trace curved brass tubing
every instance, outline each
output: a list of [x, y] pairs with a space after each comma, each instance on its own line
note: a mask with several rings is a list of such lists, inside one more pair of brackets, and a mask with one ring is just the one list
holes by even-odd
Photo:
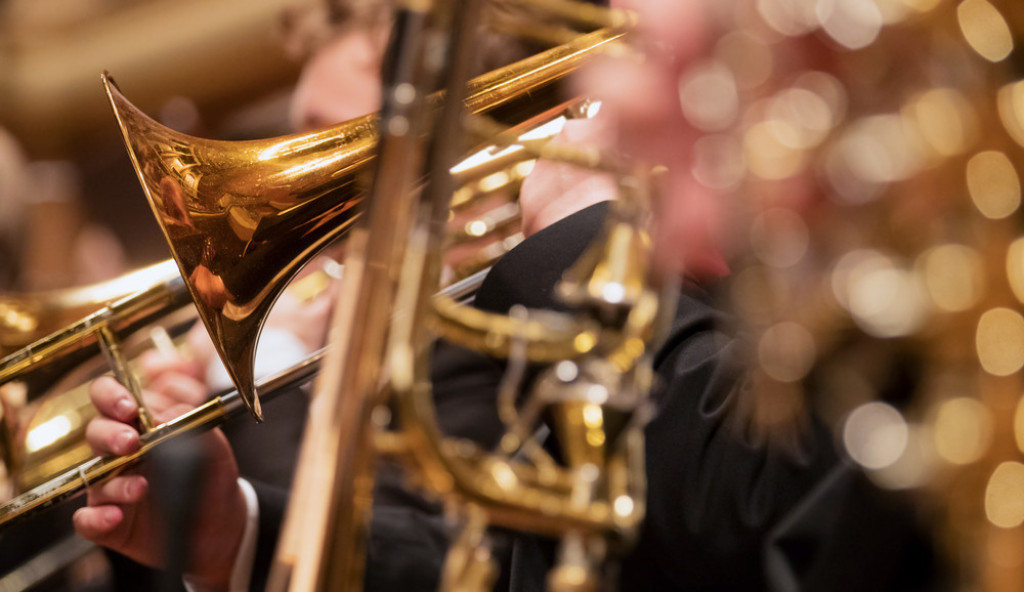
[[[627, 205], [617, 203], [601, 238], [590, 246], [559, 287], [579, 309], [579, 315], [534, 311], [524, 320], [457, 308], [436, 295], [426, 319], [400, 318], [410, 336], [415, 325], [425, 320], [445, 337], [493, 355], [509, 358], [517, 355], [532, 362], [562, 361], [572, 367], [571, 378], [556, 369], [543, 375], [523, 403], [526, 426], [510, 425], [499, 451], [487, 452], [469, 443], [447, 439], [437, 430], [425, 361], [409, 354], [389, 357], [390, 388], [397, 401], [401, 430], [384, 441], [398, 439], [397, 454], [421, 466], [423, 486], [485, 509], [491, 522], [543, 534], [587, 533], [625, 540], [632, 538], [644, 514], [643, 438], [639, 431], [644, 411], [643, 404], [651, 379], [648, 364], [653, 328], [659, 319], [659, 298], [647, 275], [649, 240]], [[551, 409], [554, 430], [562, 432], [564, 466], [548, 463], [535, 465], [517, 457], [541, 406]], [[599, 308], [619, 310], [622, 314], [606, 315], [602, 321]], [[519, 341], [522, 350], [513, 354], [514, 341]]]
[[[375, 155], [377, 115], [368, 115], [324, 130], [264, 140], [230, 142], [199, 139], [175, 132], [149, 118], [126, 100], [106, 73], [103, 80], [136, 172], [200, 313], [231, 376], [255, 418], [262, 417], [252, 369], [260, 329], [268, 311], [288, 280], [317, 252], [352, 226], [365, 192], [358, 174]], [[622, 36], [622, 31], [601, 30], [470, 81], [466, 105], [472, 113], [515, 110], [517, 99], [535, 100], [540, 90], [565, 77], [588, 56]]]

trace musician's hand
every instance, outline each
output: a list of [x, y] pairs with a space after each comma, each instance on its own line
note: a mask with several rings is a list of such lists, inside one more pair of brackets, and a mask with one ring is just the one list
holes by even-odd
[[[561, 219], [598, 202], [615, 199], [617, 194], [617, 188], [611, 174], [599, 173], [548, 159], [540, 159], [522, 184], [519, 200], [522, 214], [522, 228], [524, 236], [529, 236]], [[553, 145], [606, 147], [610, 142], [609, 130], [605, 120], [599, 115], [593, 119], [569, 120], [556, 138], [552, 141]]]
[[[206, 456], [199, 505], [192, 533], [188, 572], [192, 582], [205, 589], [226, 589], [245, 525], [246, 513], [244, 498], [238, 484], [238, 469], [227, 441], [218, 429], [201, 437], [201, 446]], [[121, 553], [143, 564], [158, 567], [164, 564], [159, 512], [147, 478], [138, 472], [131, 471], [89, 488], [88, 506], [77, 511], [73, 518], [75, 529], [83, 537]], [[87, 427], [86, 439], [98, 455], [126, 455], [138, 450], [141, 441], [134, 426], [139, 411], [129, 392], [111, 377], [101, 377], [91, 385], [90, 396], [99, 414]], [[196, 401], [205, 397], [206, 387], [192, 376], [169, 371], [151, 377], [151, 383], [162, 391], [146, 391], [146, 404], [158, 424], [191, 409]]]

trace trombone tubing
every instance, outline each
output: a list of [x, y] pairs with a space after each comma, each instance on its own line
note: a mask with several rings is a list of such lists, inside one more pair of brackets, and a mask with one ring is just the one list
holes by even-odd
[[[199, 433], [215, 427], [227, 419], [247, 410], [238, 390], [216, 397], [186, 414], [167, 422], [140, 436], [141, 444], [139, 450], [129, 455], [110, 457], [95, 457], [12, 499], [0, 507], [0, 531], [16, 520], [77, 496], [90, 486], [115, 475], [147, 454], [157, 446], [173, 438]], [[322, 348], [299, 363], [279, 373], [257, 382], [258, 386], [269, 400], [287, 389], [299, 386], [317, 373], [326, 349]]]
[[[0, 531], [20, 519], [79, 495], [88, 487], [113, 476], [147, 454], [157, 446], [173, 438], [197, 434], [217, 426], [227, 420], [243, 413], [247, 409], [239, 392], [235, 391], [216, 397], [186, 414], [158, 426], [140, 437], [141, 443], [139, 450], [129, 455], [114, 457], [95, 457], [0, 505]], [[302, 361], [278, 373], [259, 380], [256, 385], [269, 401], [284, 392], [295, 389], [317, 374], [328, 347], [318, 350]], [[480, 284], [490, 268], [488, 268], [451, 285], [441, 291], [445, 296], [459, 300], [467, 299]]]

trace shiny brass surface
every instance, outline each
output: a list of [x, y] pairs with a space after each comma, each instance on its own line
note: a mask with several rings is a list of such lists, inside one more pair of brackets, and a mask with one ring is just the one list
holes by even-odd
[[[503, 97], [522, 97], [531, 109], [538, 109], [538, 87], [574, 69], [588, 53], [620, 35], [601, 32], [473, 81], [465, 101], [448, 100], [437, 110], [437, 127], [425, 125], [418, 84], [433, 63], [419, 63], [424, 49], [401, 33], [426, 34], [421, 26], [440, 37], [449, 38], [448, 31], [435, 31], [435, 16], [419, 12], [427, 6], [403, 3], [396, 22], [397, 44], [384, 71], [395, 78], [384, 81], [385, 110], [381, 120], [382, 145], [366, 222], [350, 238], [345, 277], [333, 320], [331, 357], [313, 400], [318, 409], [310, 414], [288, 513], [271, 574], [270, 590], [360, 589], [365, 532], [371, 503], [375, 442], [388, 442], [388, 450], [410, 453], [414, 481], [450, 498], [455, 503], [474, 502], [474, 490], [488, 489], [497, 483], [479, 471], [500, 470], [501, 462], [485, 455], [481, 467], [436, 456], [430, 450], [451, 450], [432, 421], [429, 384], [422, 384], [430, 335], [425, 323], [439, 279], [444, 226], [450, 209], [451, 170], [464, 136], [464, 110], [479, 111], [485, 99], [492, 108], [511, 106]], [[563, 496], [539, 488], [525, 489], [527, 510], [497, 493], [479, 496], [487, 522], [541, 529], [540, 507], [561, 508]], [[465, 71], [466, 31], [479, 2], [447, 3], [437, 3], [443, 23], [445, 11], [457, 5], [460, 18], [447, 46], [453, 61], [445, 92], [453, 95], [463, 92], [461, 73]], [[398, 408], [424, 408], [425, 416], [402, 412], [403, 432], [387, 439], [373, 437], [381, 426], [378, 410], [389, 392], [399, 395]], [[424, 161], [429, 165], [431, 178], [423, 191], [414, 191]], [[599, 500], [576, 514], [611, 513]], [[400, 88], [408, 91], [409, 101], [390, 101]], [[434, 130], [428, 139], [419, 141], [426, 128]], [[475, 574], [467, 580], [486, 581]]]
[[[110, 368], [110, 364], [88, 363], [75, 369], [44, 395], [29, 393], [29, 400], [39, 396], [41, 400], [5, 410], [3, 445], [4, 460], [13, 483], [12, 496], [41, 485], [47, 480], [88, 460], [92, 454], [84, 439], [85, 426], [96, 413], [88, 399], [86, 381]], [[18, 388], [28, 373], [48, 371], [50, 366], [83, 351], [96, 352], [97, 332], [106, 327], [114, 327], [120, 339], [150, 342], [150, 333], [128, 336], [126, 328], [140, 325], [135, 307], [141, 307], [157, 293], [168, 290], [161, 281], [151, 285], [155, 277], [170, 283], [169, 301], [175, 304], [171, 309], [148, 308], [144, 320], [162, 323], [185, 323], [195, 318], [192, 310], [180, 310], [180, 319], [172, 321], [167, 315], [188, 303], [187, 292], [174, 261], [170, 260], [98, 286], [59, 293], [61, 298], [48, 298], [49, 308], [59, 310], [58, 304], [87, 303], [89, 311], [101, 305], [94, 301], [104, 295], [112, 296], [140, 292], [135, 298], [123, 298], [112, 311], [104, 309], [0, 362], [0, 390]], [[528, 134], [534, 142], [555, 137], [566, 118], [582, 116], [571, 102], [567, 107], [560, 106], [528, 119], [511, 131], [510, 140], [482, 148], [453, 168], [465, 179], [478, 179], [530, 163], [532, 156], [516, 143], [518, 135]], [[287, 290], [300, 299], [307, 299], [326, 288], [329, 274], [317, 271], [289, 284]], [[482, 273], [446, 286], [443, 292], [445, 301], [453, 303], [468, 296], [482, 280]], [[474, 207], [475, 197], [467, 197], [460, 207]], [[491, 264], [499, 254], [481, 259], [481, 267]], [[123, 372], [134, 380], [130, 368], [122, 368]], [[58, 317], [63, 320], [70, 315], [63, 311]], [[79, 385], [65, 391], [64, 384]], [[139, 346], [129, 345], [134, 353]]]
[[140, 284], [133, 284], [133, 289], [138, 291], [104, 305], [94, 312], [63, 329], [30, 344], [0, 360], [0, 384], [4, 384], [25, 373], [41, 371], [52, 364], [97, 346], [99, 329], [109, 326], [116, 336], [125, 335], [135, 328], [169, 312], [188, 305], [188, 294], [180, 277], [169, 270], [168, 262], [160, 265], [158, 271], [140, 291]]
[[74, 296], [104, 294], [110, 297], [110, 288], [125, 289], [128, 295], [107, 303], [91, 303], [88, 307], [103, 306], [84, 318], [15, 352], [0, 360], [0, 397], [3, 403], [3, 460], [8, 473], [20, 489], [80, 460], [84, 453], [80, 438], [92, 412], [82, 393], [72, 394], [62, 401], [32, 403], [41, 391], [47, 390], [54, 377], [104, 351], [122, 374], [129, 373], [128, 361], [122, 352], [122, 343], [140, 328], [150, 325], [189, 305], [188, 293], [170, 261], [122, 278], [128, 283], [108, 282], [102, 290], [83, 289], [72, 292]]
[[[419, 468], [422, 485], [449, 498], [484, 508], [491, 523], [557, 537], [569, 533], [628, 541], [634, 536], [644, 514], [645, 479], [643, 469], [642, 409], [650, 382], [648, 366], [649, 343], [658, 310], [657, 297], [646, 272], [649, 241], [639, 239], [634, 248], [611, 250], [600, 239], [581, 257], [575, 280], [585, 285], [609, 285], [608, 268], [630, 269], [629, 273], [613, 277], [642, 279], [632, 303], [624, 303], [616, 290], [598, 290], [577, 316], [537, 311], [529, 312], [526, 319], [490, 315], [477, 321], [468, 310], [451, 313], [444, 335], [490, 353], [537, 362], [557, 360], [526, 396], [518, 417], [507, 418], [508, 432], [519, 441], [494, 453], [481, 451], [468, 442], [450, 442], [437, 431], [426, 361], [420, 357], [430, 350], [414, 340], [417, 325], [428, 325], [427, 317], [445, 314], [446, 304], [435, 296], [411, 309], [425, 310], [419, 320], [408, 314], [394, 319], [397, 351], [390, 357], [389, 373], [406, 445], [401, 450]], [[560, 464], [547, 457], [516, 456], [528, 448], [542, 408], [550, 410], [564, 450], [565, 462]], [[644, 236], [639, 217], [630, 215], [632, 204], [617, 204], [602, 236]], [[627, 314], [603, 316], [593, 311], [624, 306]], [[487, 327], [494, 328], [493, 344], [507, 339], [506, 348], [488, 347]], [[414, 270], [403, 280], [430, 282]], [[564, 343], [567, 348], [556, 352], [542, 346], [547, 343]], [[573, 335], [587, 346], [572, 349]], [[425, 251], [408, 255], [427, 259]], [[574, 285], [566, 280], [562, 288], [567, 291]], [[590, 325], [580, 323], [580, 317], [589, 319]]]
[[584, 318], [575, 318], [541, 312], [534, 313], [534, 318], [522, 320], [505, 315], [499, 315], [463, 306], [446, 297], [439, 296], [431, 302], [435, 313], [426, 322], [437, 335], [458, 344], [492, 356], [507, 357], [515, 340], [522, 339], [526, 345], [528, 358], [537, 362], [549, 362], [572, 357], [586, 353], [594, 347], [600, 327]]
[[[474, 556], [461, 570], [470, 590], [493, 578], [490, 562], [477, 554], [486, 523], [581, 539], [630, 540], [643, 513], [642, 443], [632, 411], [646, 385], [642, 342], [652, 316], [634, 313], [638, 303], [650, 301], [647, 291], [633, 291], [625, 304], [599, 290], [575, 316], [531, 314], [527, 319], [504, 319], [455, 310], [443, 296], [435, 299], [442, 239], [434, 233], [447, 210], [435, 196], [428, 216], [404, 205], [410, 190], [421, 182], [415, 162], [421, 149], [417, 130], [411, 137], [387, 136], [380, 159], [407, 163], [404, 174], [379, 176], [375, 189], [368, 229], [352, 234], [336, 323], [345, 327], [346, 336], [324, 360], [328, 372], [317, 389], [347, 394], [310, 418], [329, 429], [309, 441], [327, 448], [304, 447], [298, 482], [341, 493], [328, 508], [297, 491], [296, 515], [313, 510], [320, 525], [303, 533], [324, 550], [312, 572], [292, 568], [291, 557], [284, 555], [291, 589], [321, 589], [325, 583], [358, 581], [358, 567], [322, 569], [357, 546], [358, 516], [346, 508], [367, 507], [365, 469], [372, 464], [372, 416], [382, 378], [388, 378], [405, 430], [395, 436], [393, 450], [419, 467], [417, 482], [477, 511], [464, 548]], [[239, 391], [144, 434], [144, 451], [175, 435], [205, 429], [242, 404], [259, 419], [261, 413], [253, 367], [255, 348], [266, 313], [290, 279], [320, 249], [351, 228], [365, 200], [360, 173], [377, 154], [376, 118], [369, 116], [317, 132], [261, 141], [223, 142], [189, 137], [160, 126], [130, 104], [107, 76], [103, 79], [136, 171], [184, 279], [173, 295], [188, 290]], [[608, 370], [587, 374], [586, 402], [564, 376], [527, 396], [527, 409], [551, 407], [568, 435], [582, 432], [583, 452], [569, 451], [569, 466], [554, 466], [528, 438], [493, 454], [441, 438], [433, 421], [425, 359], [428, 316], [454, 340], [517, 360], [552, 361]], [[536, 113], [542, 89], [576, 69], [584, 58], [621, 36], [620, 31], [600, 31], [470, 82], [464, 102], [470, 112], [497, 111], [504, 120], [524, 101]], [[136, 461], [134, 457], [91, 460], [0, 507], [0, 525], [64, 498]], [[619, 265], [603, 254], [585, 276]], [[587, 306], [623, 309], [625, 315], [595, 316]], [[630, 262], [643, 269], [644, 249], [630, 249]], [[512, 420], [520, 435], [534, 413], [525, 413]], [[606, 362], [607, 352], [630, 351], [619, 364]], [[14, 358], [32, 365], [33, 345]], [[439, 94], [429, 99], [429, 112], [442, 110]], [[598, 281], [609, 285], [624, 278], [614, 273]], [[530, 451], [528, 463], [512, 456], [517, 450]], [[275, 393], [280, 378], [258, 387]], [[593, 399], [599, 389], [609, 394], [604, 400]], [[382, 125], [393, 135], [395, 120]], [[584, 565], [595, 559], [587, 550]], [[112, 309], [101, 320], [116, 318]]]
[[[117, 457], [92, 457], [42, 484], [0, 505], [0, 529], [16, 520], [25, 518], [38, 511], [81, 494], [87, 487], [117, 474], [149, 453], [153, 448], [170, 439], [206, 430], [214, 427], [230, 416], [243, 412], [246, 407], [237, 391], [213, 399], [183, 416], [160, 425], [142, 436], [140, 449], [133, 454]], [[259, 381], [259, 386], [264, 389], [268, 396], [274, 396], [306, 382], [318, 371], [324, 354], [322, 349], [293, 367]]]
[[[400, 133], [383, 158], [367, 227], [356, 234], [346, 267], [350, 268], [334, 317], [335, 349], [316, 396], [317, 411], [310, 415], [293, 495], [271, 577], [271, 590], [359, 589], [376, 453], [394, 454], [411, 468], [410, 480], [471, 514], [471, 521], [445, 566], [444, 590], [484, 590], [493, 575], [482, 532], [490, 524], [563, 538], [563, 559], [555, 576], [560, 589], [571, 590], [574, 582], [593, 583], [608, 544], [633, 540], [646, 509], [641, 410], [650, 381], [648, 338], [658, 317], [658, 298], [647, 280], [647, 250], [637, 196], [623, 196], [633, 208], [615, 207], [605, 232], [615, 246], [593, 245], [565, 293], [582, 292], [575, 315], [527, 312], [509, 317], [461, 308], [435, 293], [439, 282], [442, 236], [438, 235], [451, 206], [450, 186], [465, 180], [443, 180], [424, 194], [411, 191], [410, 171], [417, 171], [419, 151]], [[556, 362], [540, 387], [525, 394], [523, 408], [508, 413], [507, 428], [518, 442], [492, 453], [442, 436], [435, 420], [429, 373], [430, 342], [438, 334], [486, 353], [508, 356], [510, 369], [501, 392], [518, 391], [516, 372], [528, 361]], [[551, 410], [565, 437], [584, 439], [566, 447], [568, 464], [560, 464], [545, 454], [535, 434], [543, 410]], [[430, 144], [435, 160], [464, 129], [447, 105], [448, 124]], [[378, 417], [386, 404], [397, 413], [397, 431], [381, 433], [388, 422]], [[498, 84], [517, 88], [519, 81], [497, 79]], [[572, 163], [593, 161], [571, 152]], [[381, 128], [393, 131], [390, 119]]]
[[[30, 414], [23, 427], [15, 420], [12, 425], [12, 432], [4, 443], [7, 455], [4, 461], [13, 485], [12, 493], [20, 493], [40, 484], [55, 475], [88, 459], [93, 454], [83, 437], [88, 420], [95, 415], [86, 387], [78, 387], [58, 397], [44, 398], [36, 405], [24, 410]], [[7, 407], [12, 415], [20, 416], [19, 408]]]
[[[16, 452], [15, 474], [16, 496], [0, 504], [0, 530], [13, 521], [29, 517], [32, 513], [83, 493], [88, 485], [100, 482], [115, 475], [127, 466], [148, 454], [156, 446], [170, 439], [192, 434], [209, 429], [247, 409], [238, 391], [223, 395], [178, 418], [156, 427], [142, 437], [143, 447], [136, 453], [126, 457], [94, 457], [83, 438], [87, 423], [96, 413], [88, 397], [86, 384], [58, 396], [42, 399], [18, 437], [3, 443], [7, 449]], [[274, 397], [286, 392], [300, 392], [295, 387], [306, 383], [321, 370], [326, 351], [322, 349], [289, 368], [271, 376], [261, 377], [257, 384], [268, 397]], [[461, 300], [476, 290], [485, 275], [481, 273], [444, 288], [443, 294]], [[29, 435], [37, 428], [41, 428], [34, 437]]]
[[[76, 323], [0, 361], [0, 400], [3, 418], [0, 445], [9, 485], [0, 497], [5, 499], [34, 487], [90, 458], [93, 454], [84, 439], [86, 426], [96, 413], [89, 399], [88, 386], [92, 379], [109, 372], [125, 384], [133, 384], [134, 393], [142, 393], [136, 359], [142, 352], [153, 347], [164, 351], [177, 350], [176, 340], [196, 319], [174, 261], [169, 260], [103, 284], [65, 291], [75, 298], [63, 298], [59, 302], [70, 305], [88, 296], [111, 294], [112, 288], [137, 294], [111, 303]], [[288, 289], [298, 298], [307, 298], [327, 287], [326, 272], [320, 269], [291, 284]], [[143, 431], [150, 431], [154, 426], [144, 405], [139, 406], [147, 421], [142, 424]], [[28, 352], [42, 352], [37, 362]], [[69, 314], [58, 309], [58, 315]]]
[[0, 292], [0, 357], [8, 355], [68, 326], [100, 308], [105, 304], [139, 291], [140, 286], [148, 286], [157, 281], [174, 279], [178, 274], [177, 269], [171, 260], [167, 260], [110, 280], [82, 287], [31, 293]]
[[[255, 417], [262, 417], [252, 369], [258, 335], [267, 313], [286, 283], [315, 253], [350, 228], [360, 210], [364, 189], [357, 174], [374, 155], [376, 144], [376, 116], [369, 115], [324, 130], [264, 140], [229, 142], [199, 139], [175, 132], [149, 118], [125, 99], [108, 75], [102, 78], [141, 183], [199, 311], [230, 374]], [[563, 78], [587, 56], [621, 36], [621, 31], [602, 30], [471, 81], [465, 103], [472, 113], [508, 107], [518, 99]]]
[[168, 260], [104, 282], [76, 288], [24, 294], [6, 293], [0, 295], [0, 350], [9, 354], [0, 361], [0, 419], [0, 450], [8, 478], [12, 481], [14, 491], [20, 491], [87, 457], [90, 452], [81, 440], [85, 424], [92, 415], [91, 407], [83, 390], [72, 392], [59, 400], [37, 401], [55, 376], [66, 372], [64, 365], [79, 363], [97, 352], [104, 341], [117, 350], [120, 339], [140, 325], [189, 304], [174, 262]]
[[191, 138], [164, 127], [134, 108], [119, 92], [111, 79], [104, 76], [104, 81], [139, 178], [203, 320], [235, 384], [243, 392], [254, 415], [261, 416], [252, 369], [261, 323], [284, 285], [312, 255], [352, 225], [362, 193], [356, 186], [355, 170], [372, 157], [375, 139], [372, 115], [328, 131], [271, 140], [239, 142], [220, 142]]

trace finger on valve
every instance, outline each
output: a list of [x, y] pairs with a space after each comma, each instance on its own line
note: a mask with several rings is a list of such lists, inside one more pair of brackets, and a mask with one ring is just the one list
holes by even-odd
[[97, 379], [90, 386], [89, 392], [92, 402], [98, 413], [89, 423], [86, 428], [86, 440], [95, 453], [102, 455], [121, 455], [130, 454], [139, 448], [139, 433], [132, 425], [138, 416], [138, 409], [128, 390], [111, 377], [105, 376]]

